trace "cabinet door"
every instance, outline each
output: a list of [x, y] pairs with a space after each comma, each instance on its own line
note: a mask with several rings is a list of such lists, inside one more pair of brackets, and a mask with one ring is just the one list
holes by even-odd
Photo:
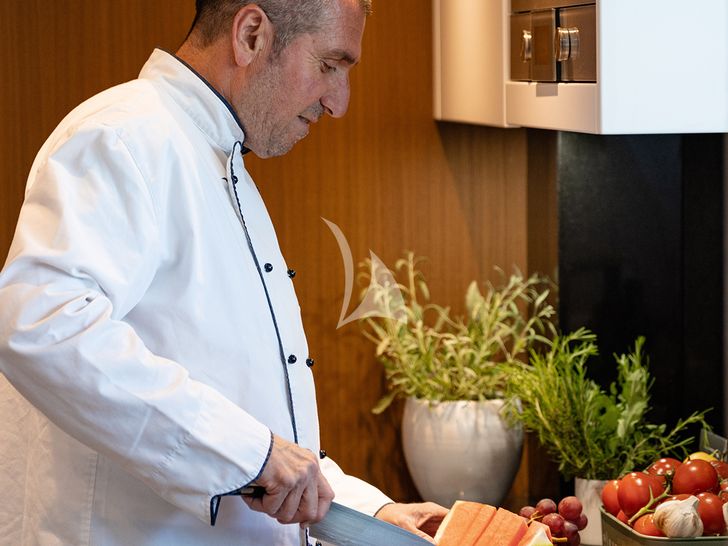
[[437, 120], [457, 121], [504, 127], [508, 126], [505, 120], [505, 89], [504, 84], [509, 72], [509, 63], [507, 43], [508, 35], [508, 12], [509, 0], [432, 0], [433, 18], [434, 116]]
[[525, 81], [531, 80], [531, 62], [533, 54], [533, 41], [531, 25], [531, 13], [521, 13], [510, 16], [510, 76], [512, 80]]
[[568, 43], [569, 52], [564, 52], [566, 59], [560, 62], [561, 70], [561, 81], [568, 81], [595, 82], [597, 65], [596, 5], [566, 8], [560, 10], [559, 18], [560, 22], [558, 32], [564, 33]]
[[531, 29], [532, 27], [533, 52], [531, 62], [531, 79], [536, 81], [549, 82], [553, 82], [557, 80], [557, 76], [554, 39], [556, 31], [556, 9], [548, 9], [546, 10], [531, 12]]

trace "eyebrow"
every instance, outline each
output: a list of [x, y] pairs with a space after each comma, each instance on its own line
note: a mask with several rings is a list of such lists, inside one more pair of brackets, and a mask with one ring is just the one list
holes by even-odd
[[358, 60], [353, 57], [350, 53], [345, 50], [341, 49], [335, 49], [328, 52], [325, 56], [327, 58], [334, 59], [338, 61], [342, 61], [351, 66], [357, 64]]

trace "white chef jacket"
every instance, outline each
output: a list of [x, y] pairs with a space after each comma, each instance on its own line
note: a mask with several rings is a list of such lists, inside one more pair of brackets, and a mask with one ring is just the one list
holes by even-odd
[[[0, 279], [0, 372], [0, 451], [0, 545], [32, 545], [298, 545], [299, 529], [252, 511], [237, 497], [217, 497], [254, 481], [269, 456], [272, 432], [319, 453], [319, 435], [313, 378], [307, 362], [309, 354], [293, 283], [263, 201], [243, 164], [241, 124], [227, 103], [196, 73], [174, 56], [156, 49], [136, 79], [98, 94], [72, 111], [46, 141], [32, 167], [15, 237]], [[340, 502], [371, 514], [390, 500], [373, 487], [345, 474], [327, 457], [320, 463]], [[220, 502], [216, 525], [210, 525]]]

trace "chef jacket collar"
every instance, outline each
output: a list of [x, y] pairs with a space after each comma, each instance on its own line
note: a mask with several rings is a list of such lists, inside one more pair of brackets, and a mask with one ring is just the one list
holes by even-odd
[[[141, 70], [139, 77], [161, 83], [168, 94], [193, 120], [199, 128], [211, 138], [229, 156], [236, 142], [244, 142], [245, 135], [242, 123], [228, 101], [207, 81], [183, 60], [172, 54], [160, 49], [155, 49]], [[249, 150], [243, 146], [242, 153], [246, 154]]]

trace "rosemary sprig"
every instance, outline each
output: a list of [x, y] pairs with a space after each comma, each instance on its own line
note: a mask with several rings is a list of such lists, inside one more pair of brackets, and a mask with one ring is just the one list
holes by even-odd
[[630, 471], [643, 468], [659, 457], [672, 456], [681, 459], [686, 456], [691, 439], [682, 437], [690, 425], [708, 426], [704, 419], [706, 411], [693, 413], [686, 419], [681, 419], [669, 432], [665, 424], [652, 424], [645, 418], [649, 410], [649, 391], [653, 381], [649, 375], [647, 358], [643, 352], [644, 338], [637, 338], [632, 353], [615, 356], [619, 377], [606, 392], [586, 375], [588, 359], [597, 354], [596, 336], [584, 328], [574, 332], [558, 336], [546, 343], [547, 351], [531, 351], [531, 367], [513, 366], [507, 388], [509, 418], [522, 423], [525, 429], [535, 433], [565, 478], [612, 479]]
[[360, 281], [364, 282], [366, 296], [376, 303], [380, 312], [364, 318], [361, 324], [365, 336], [375, 344], [377, 357], [384, 368], [389, 392], [373, 407], [373, 412], [380, 413], [397, 397], [414, 397], [432, 401], [479, 400], [503, 397], [508, 379], [507, 364], [527, 365], [528, 351], [535, 342], [545, 340], [545, 334], [553, 332], [552, 317], [555, 311], [548, 301], [550, 283], [544, 277], [533, 275], [527, 278], [517, 271], [498, 287], [488, 283], [483, 293], [476, 282], [470, 283], [465, 296], [466, 316], [452, 317], [449, 308], [429, 302], [429, 290], [424, 277], [418, 267], [422, 260], [410, 252], [396, 263], [396, 275], [406, 280], [394, 285], [381, 280], [389, 277], [376, 270], [376, 265], [368, 260], [361, 265]]

